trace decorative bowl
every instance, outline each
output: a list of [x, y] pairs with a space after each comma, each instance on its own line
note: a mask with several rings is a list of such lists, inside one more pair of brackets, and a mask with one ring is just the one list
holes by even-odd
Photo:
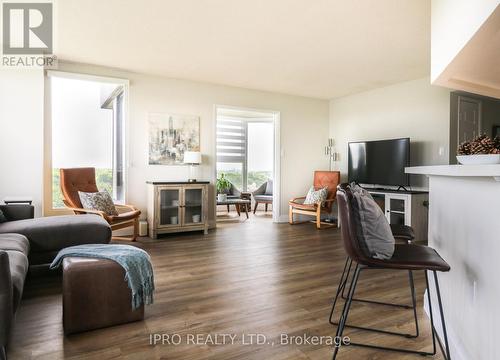
[[479, 155], [458, 155], [456, 156], [457, 160], [460, 164], [467, 165], [491, 164], [500, 164], [500, 154], [481, 154]]

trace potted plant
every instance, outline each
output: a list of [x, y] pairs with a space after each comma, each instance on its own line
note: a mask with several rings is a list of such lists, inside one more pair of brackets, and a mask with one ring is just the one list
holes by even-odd
[[223, 173], [221, 173], [221, 176], [217, 179], [216, 183], [217, 197], [217, 201], [222, 202], [227, 200], [227, 193], [224, 192], [227, 192], [231, 187], [231, 183], [225, 177]]

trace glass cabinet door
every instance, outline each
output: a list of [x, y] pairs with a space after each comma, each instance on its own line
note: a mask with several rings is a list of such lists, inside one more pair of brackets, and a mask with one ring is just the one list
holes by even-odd
[[203, 201], [203, 196], [204, 196], [202, 187], [189, 187], [184, 189], [184, 214], [183, 218], [184, 222], [184, 225], [199, 225], [205, 222], [204, 216]]
[[406, 225], [408, 216], [407, 201], [408, 198], [393, 194], [388, 194], [386, 200], [386, 216], [390, 224], [399, 225]]
[[173, 226], [179, 226], [181, 223], [181, 193], [180, 188], [159, 188], [158, 201], [159, 215], [158, 227]]

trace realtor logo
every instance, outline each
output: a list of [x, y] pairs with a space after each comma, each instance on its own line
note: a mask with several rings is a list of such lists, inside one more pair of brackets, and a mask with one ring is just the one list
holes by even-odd
[[3, 3], [3, 55], [17, 55], [36, 54], [40, 55], [45, 54], [52, 54], [53, 48], [53, 10], [52, 3]]

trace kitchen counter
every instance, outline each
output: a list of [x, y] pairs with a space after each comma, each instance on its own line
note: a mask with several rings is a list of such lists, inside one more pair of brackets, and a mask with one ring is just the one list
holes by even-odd
[[495, 165], [448, 165], [428, 166], [408, 167], [405, 172], [411, 174], [419, 174], [431, 176], [441, 176], [464, 177], [487, 177], [500, 178], [500, 163]]
[[[406, 173], [427, 175], [429, 179], [429, 246], [434, 247], [451, 266], [451, 272], [439, 274], [452, 358], [457, 359], [500, 359], [500, 349], [497, 345], [500, 334], [500, 282], [498, 278], [500, 271], [500, 165], [444, 165], [440, 166], [406, 167]], [[435, 295], [434, 287], [431, 287], [431, 294]], [[438, 333], [442, 332], [436, 321]], [[437, 306], [433, 306], [436, 317]]]

